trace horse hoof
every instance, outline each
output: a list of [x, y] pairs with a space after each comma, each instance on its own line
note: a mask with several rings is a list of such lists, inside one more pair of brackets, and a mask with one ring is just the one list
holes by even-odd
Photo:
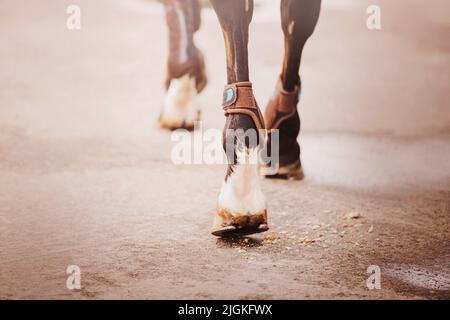
[[199, 121], [201, 117], [197, 117], [194, 121], [184, 120], [181, 121], [173, 120], [167, 117], [162, 113], [161, 113], [158, 120], [158, 125], [159, 123], [160, 128], [171, 130], [181, 129], [185, 129], [189, 131], [193, 131], [195, 126], [195, 121]]
[[269, 228], [267, 224], [262, 224], [255, 228], [237, 228], [233, 226], [228, 226], [212, 230], [212, 235], [225, 238], [226, 237], [238, 237], [264, 232], [268, 230], [269, 230]]
[[186, 75], [178, 79], [172, 79], [165, 95], [163, 103], [163, 108], [159, 117], [158, 122], [161, 128], [172, 130], [181, 129], [193, 130], [195, 122], [200, 121], [200, 112], [197, 105], [197, 96], [198, 94], [195, 85], [195, 79]]
[[213, 236], [224, 237], [242, 236], [264, 232], [269, 229], [267, 221], [267, 214], [266, 210], [260, 213], [249, 215], [241, 215], [229, 212], [229, 211], [224, 209], [220, 209], [217, 213], [213, 228], [211, 232]]
[[301, 166], [300, 160], [298, 160], [292, 164], [284, 166], [281, 166], [277, 168], [272, 168], [268, 166], [261, 166], [260, 171], [261, 175], [265, 176], [266, 178], [273, 179], [299, 180], [301, 180], [304, 178], [304, 174], [303, 170]]

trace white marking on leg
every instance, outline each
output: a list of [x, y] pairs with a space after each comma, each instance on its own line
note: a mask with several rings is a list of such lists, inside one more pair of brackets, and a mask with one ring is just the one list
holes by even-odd
[[289, 24], [288, 27], [288, 32], [291, 36], [294, 30], [295, 25], [295, 21], [292, 20]]
[[245, 149], [241, 151], [237, 151], [237, 163], [233, 168], [233, 173], [223, 183], [219, 197], [218, 204], [219, 208], [226, 209], [234, 213], [242, 215], [249, 215], [259, 213], [266, 209], [266, 205], [265, 198], [262, 192], [260, 184], [260, 179], [258, 171], [258, 149]]
[[194, 78], [189, 77], [189, 75], [185, 75], [178, 79], [172, 79], [164, 99], [163, 106], [163, 117], [174, 122], [183, 122], [181, 121], [192, 122], [197, 120], [198, 107], [197, 102], [197, 95]]

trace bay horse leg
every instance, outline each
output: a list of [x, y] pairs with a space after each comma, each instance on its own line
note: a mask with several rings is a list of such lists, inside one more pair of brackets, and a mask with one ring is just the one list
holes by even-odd
[[160, 127], [171, 129], [183, 128], [192, 130], [194, 126], [194, 122], [199, 120], [199, 112], [196, 100], [197, 95], [204, 89], [207, 81], [203, 56], [194, 43], [194, 34], [200, 27], [201, 19], [200, 14], [201, 6], [199, 0], [164, 0], [164, 5], [169, 36], [169, 50], [167, 66], [166, 93], [163, 103], [163, 108], [159, 120]]
[[223, 33], [226, 53], [227, 81], [224, 92], [222, 106], [226, 116], [226, 121], [223, 133], [223, 144], [228, 160], [228, 169], [221, 190], [218, 201], [218, 206], [213, 227], [212, 234], [218, 236], [242, 235], [262, 232], [268, 230], [266, 204], [259, 182], [258, 166], [257, 162], [259, 147], [262, 142], [258, 130], [264, 127], [263, 119], [253, 94], [252, 84], [249, 80], [248, 57], [248, 31], [253, 12], [253, 0], [211, 0], [212, 5], [218, 17]]
[[[281, 0], [281, 17], [285, 51], [281, 74], [274, 93], [266, 108], [265, 113], [266, 126], [269, 131], [273, 129], [278, 129], [279, 137], [279, 162], [276, 166], [272, 165], [270, 167], [262, 168], [262, 173], [267, 177], [301, 179], [304, 177], [300, 159], [300, 147], [297, 139], [300, 129], [300, 119], [297, 110], [297, 105], [299, 101], [301, 89], [301, 83], [299, 72], [302, 53], [305, 44], [307, 40], [311, 35], [317, 23], [320, 11], [321, 0]], [[268, 139], [268, 150], [270, 150], [271, 135], [269, 132]]]

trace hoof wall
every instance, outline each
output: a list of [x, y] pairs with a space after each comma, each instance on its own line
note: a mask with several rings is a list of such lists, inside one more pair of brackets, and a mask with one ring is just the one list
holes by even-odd
[[212, 230], [212, 235], [220, 237], [224, 237], [243, 236], [259, 233], [269, 230], [269, 228], [267, 224], [261, 224], [258, 226], [240, 227], [230, 226], [220, 227]]

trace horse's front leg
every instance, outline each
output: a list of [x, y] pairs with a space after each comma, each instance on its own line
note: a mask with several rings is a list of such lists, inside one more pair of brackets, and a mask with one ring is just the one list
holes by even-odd
[[[278, 163], [262, 170], [266, 176], [299, 179], [303, 179], [303, 172], [300, 160], [300, 147], [297, 139], [300, 129], [300, 118], [297, 110], [301, 89], [301, 84], [299, 71], [302, 53], [305, 43], [312, 33], [316, 25], [319, 16], [321, 0], [281, 0], [281, 13], [282, 27], [284, 35], [285, 51], [281, 74], [277, 84], [275, 92], [266, 109], [265, 114], [266, 126], [269, 131], [278, 130], [279, 138], [279, 152]], [[269, 132], [268, 150], [270, 151], [272, 136]]]
[[212, 0], [211, 2], [218, 17], [223, 32], [225, 44], [227, 65], [227, 83], [225, 87], [222, 104], [226, 117], [226, 122], [223, 134], [223, 144], [229, 163], [227, 171], [218, 200], [218, 206], [212, 233], [218, 236], [241, 234], [251, 234], [268, 230], [266, 206], [265, 200], [259, 184], [258, 163], [258, 151], [262, 141], [258, 130], [263, 128], [263, 119], [253, 94], [252, 84], [249, 80], [248, 61], [248, 30], [253, 12], [253, 0]]
[[207, 81], [203, 57], [201, 53], [194, 43], [194, 33], [200, 28], [200, 5], [199, 0], [164, 0], [164, 4], [169, 34], [169, 50], [167, 70], [166, 88], [167, 90], [163, 104], [163, 108], [159, 120], [160, 127], [174, 129], [180, 128], [193, 129], [195, 121], [199, 120], [199, 112], [196, 100], [198, 94], [202, 91], [205, 86]]

